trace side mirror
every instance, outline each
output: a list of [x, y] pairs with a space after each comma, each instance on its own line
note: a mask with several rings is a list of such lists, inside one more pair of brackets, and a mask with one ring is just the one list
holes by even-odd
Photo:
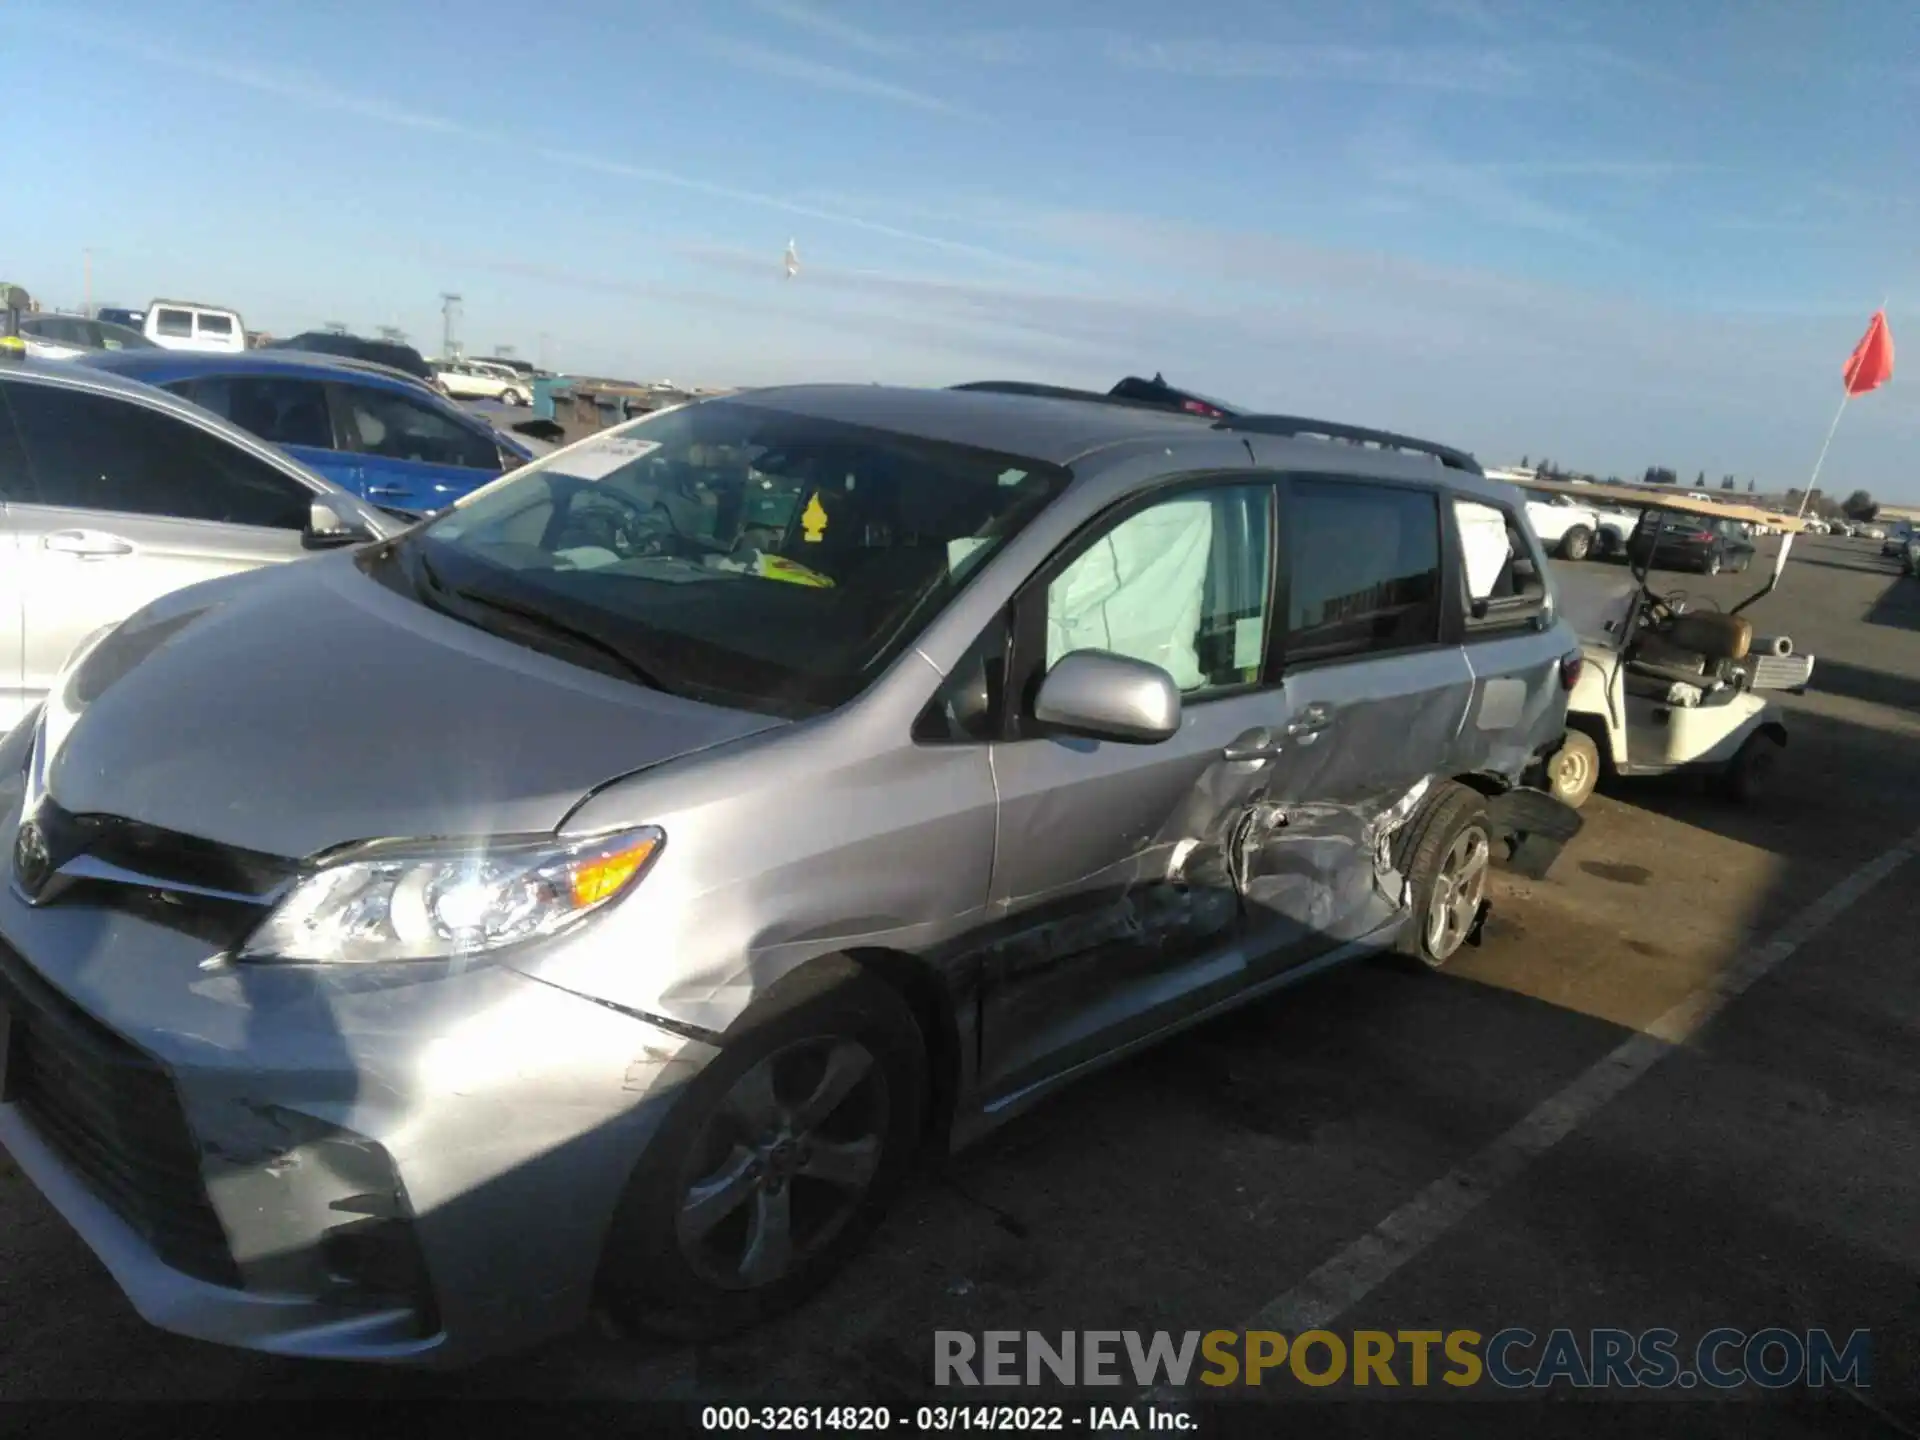
[[1034, 699], [1034, 719], [1056, 732], [1093, 739], [1138, 744], [1160, 743], [1177, 733], [1181, 719], [1181, 696], [1173, 677], [1159, 666], [1106, 651], [1080, 650], [1063, 657], [1045, 676]]
[[368, 542], [375, 538], [365, 526], [348, 524], [327, 501], [316, 499], [311, 503], [307, 523], [302, 534], [303, 547], [310, 550], [340, 548]]

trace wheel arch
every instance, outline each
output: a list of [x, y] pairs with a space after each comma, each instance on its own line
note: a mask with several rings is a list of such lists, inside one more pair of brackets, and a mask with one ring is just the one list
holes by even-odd
[[963, 1080], [960, 1004], [940, 971], [924, 957], [887, 947], [851, 946], [810, 958], [781, 975], [727, 1028], [723, 1042], [856, 974], [879, 980], [895, 992], [912, 1015], [924, 1045], [927, 1063], [928, 1095], [922, 1126], [923, 1139], [929, 1146], [944, 1145], [950, 1130]]

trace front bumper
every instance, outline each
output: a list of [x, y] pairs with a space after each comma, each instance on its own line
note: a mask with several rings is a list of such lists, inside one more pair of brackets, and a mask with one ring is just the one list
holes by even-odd
[[[63, 902], [37, 909], [0, 883], [0, 988], [14, 1016], [0, 1143], [102, 1260], [145, 1319], [183, 1335], [289, 1355], [453, 1366], [570, 1330], [586, 1317], [606, 1228], [622, 1189], [678, 1089], [717, 1053], [713, 1048], [503, 967], [240, 967], [210, 962], [209, 944], [127, 913]], [[0, 783], [0, 835], [12, 836], [18, 798]]]

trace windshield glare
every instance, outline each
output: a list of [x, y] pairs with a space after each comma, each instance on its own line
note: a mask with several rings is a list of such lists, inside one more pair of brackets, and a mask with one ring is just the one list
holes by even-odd
[[774, 713], [809, 714], [852, 699], [907, 644], [965, 580], [1065, 486], [1066, 472], [1028, 460], [799, 416], [734, 400], [713, 400], [646, 417], [542, 460], [417, 531], [414, 542], [451, 584], [529, 606], [621, 645], [666, 687]]

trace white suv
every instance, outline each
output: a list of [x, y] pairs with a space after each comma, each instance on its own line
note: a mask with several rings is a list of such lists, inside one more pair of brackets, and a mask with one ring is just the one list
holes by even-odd
[[531, 382], [506, 367], [473, 361], [436, 362], [436, 378], [451, 397], [466, 399], [496, 399], [508, 405], [521, 405], [531, 402]]
[[1525, 500], [1528, 517], [1542, 542], [1555, 556], [1572, 561], [1584, 560], [1595, 551], [1597, 542], [1603, 554], [1623, 547], [1625, 536], [1604, 531], [1601, 517], [1594, 509], [1580, 504], [1571, 497], [1557, 492], [1531, 489], [1523, 485], [1521, 489]]

